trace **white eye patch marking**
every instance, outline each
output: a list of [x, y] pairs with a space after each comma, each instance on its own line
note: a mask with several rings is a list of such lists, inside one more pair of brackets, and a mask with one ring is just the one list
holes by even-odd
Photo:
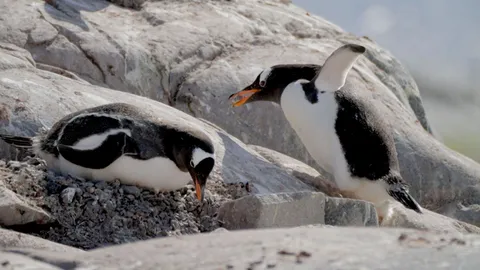
[[261, 88], [262, 87], [264, 87], [266, 83], [266, 81], [268, 78], [270, 74], [272, 69], [270, 68], [271, 67], [264, 69], [260, 75], [259, 80]]
[[190, 162], [190, 165], [195, 168], [200, 162], [207, 158], [214, 158], [214, 155], [210, 153], [204, 151], [203, 149], [199, 148], [195, 148], [192, 153], [192, 158]]

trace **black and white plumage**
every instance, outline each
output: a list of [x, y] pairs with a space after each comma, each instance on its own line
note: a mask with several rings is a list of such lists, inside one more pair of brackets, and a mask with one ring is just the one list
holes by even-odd
[[6, 142], [17, 147], [30, 148], [34, 154], [45, 160], [49, 169], [62, 174], [86, 179], [110, 181], [117, 179], [126, 184], [130, 184], [153, 189], [155, 192], [162, 191], [176, 190], [184, 186], [192, 179], [196, 189], [198, 199], [203, 201], [203, 191], [208, 177], [214, 166], [214, 147], [209, 137], [201, 130], [173, 124], [168, 124], [159, 117], [155, 117], [141, 110], [135, 106], [123, 103], [114, 103], [81, 110], [66, 116], [53, 125], [47, 134], [34, 137], [23, 137], [0, 134], [0, 138]]
[[[394, 139], [387, 124], [371, 102], [354, 91], [350, 88], [343, 88], [347, 75], [357, 58], [367, 50], [363, 46], [348, 44], [339, 48], [328, 57], [323, 66], [315, 65], [279, 65], [268, 68], [261, 72], [253, 83], [230, 97], [236, 107], [254, 101], [271, 101], [280, 104], [285, 116], [311, 155], [321, 167], [334, 176], [337, 186], [342, 190], [355, 194], [358, 198], [372, 202], [380, 209], [379, 214], [381, 218], [388, 214], [388, 209], [383, 209], [384, 203], [393, 198], [408, 208], [421, 214], [421, 208], [408, 192], [407, 186], [400, 174]], [[235, 102], [237, 96], [242, 98]]]

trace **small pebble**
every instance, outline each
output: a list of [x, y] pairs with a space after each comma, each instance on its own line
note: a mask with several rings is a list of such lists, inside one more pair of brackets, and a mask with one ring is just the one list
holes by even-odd
[[63, 203], [69, 204], [72, 203], [72, 202], [74, 198], [76, 193], [76, 189], [70, 187], [65, 189], [61, 192], [61, 196]]
[[95, 183], [95, 187], [98, 188], [105, 188], [109, 185], [104, 181], [99, 181]]
[[139, 196], [141, 192], [139, 188], [135, 186], [123, 186], [123, 189], [126, 194], [130, 194], [135, 196]]
[[124, 243], [164, 236], [193, 234], [203, 232], [209, 232], [219, 227], [216, 212], [222, 201], [230, 199], [234, 197], [232, 189], [223, 184], [211, 182], [205, 191], [205, 202], [201, 205], [195, 197], [195, 190], [192, 184], [176, 191], [155, 193], [150, 190], [132, 185], [122, 185], [119, 180], [110, 182], [79, 179], [69, 176], [64, 177], [45, 169], [45, 161], [28, 159], [24, 161], [4, 163], [0, 162], [0, 167], [11, 174], [5, 179], [23, 179], [19, 181], [5, 181], [8, 188], [50, 213], [59, 225], [45, 230], [41, 229], [35, 233], [42, 238], [87, 250], [108, 245]]
[[18, 161], [9, 161], [7, 165], [7, 167], [8, 167], [13, 170], [16, 171], [14, 170], [19, 170], [22, 166], [22, 164]]

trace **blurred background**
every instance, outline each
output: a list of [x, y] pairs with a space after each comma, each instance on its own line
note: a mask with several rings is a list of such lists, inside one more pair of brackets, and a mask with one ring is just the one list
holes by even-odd
[[480, 1], [472, 0], [453, 1], [441, 0], [384, 0], [380, 1], [368, 0], [338, 0], [334, 1], [318, 0], [293, 0], [293, 3], [336, 24], [345, 30], [359, 36], [368, 36], [381, 46], [391, 52], [410, 72], [415, 79], [420, 90], [429, 121], [446, 145], [480, 162], [480, 88], [480, 33], [477, 29], [480, 24]]

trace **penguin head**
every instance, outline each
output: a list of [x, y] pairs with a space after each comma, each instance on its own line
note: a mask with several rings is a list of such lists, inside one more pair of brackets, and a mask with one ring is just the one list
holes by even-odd
[[172, 143], [173, 149], [173, 159], [179, 169], [183, 171], [188, 171], [193, 181], [196, 191], [196, 196], [199, 201], [203, 201], [204, 194], [204, 190], [208, 176], [209, 176], [215, 164], [213, 144], [209, 141], [200, 139], [185, 133], [175, 133], [173, 136], [175, 141]]
[[348, 73], [357, 58], [367, 51], [364, 46], [353, 44], [347, 44], [338, 48], [328, 57], [323, 66], [308, 64], [310, 65], [298, 64], [278, 65], [267, 68], [258, 75], [254, 82], [240, 91], [231, 95], [229, 99], [235, 107], [256, 101], [271, 101], [279, 104], [281, 96], [284, 90], [289, 84], [299, 80], [305, 80], [313, 82], [318, 89], [330, 91], [335, 91], [343, 87]]
[[285, 88], [291, 83], [301, 79], [310, 80], [314, 77], [321, 68], [319, 65], [307, 64], [309, 65], [301, 64], [291, 64], [287, 65], [277, 65], [264, 69], [257, 77], [254, 82], [240, 91], [229, 96], [229, 99], [235, 107], [250, 103], [256, 101], [269, 101], [277, 103], [280, 103], [280, 98]]
[[195, 186], [197, 199], [200, 201], [203, 201], [204, 193], [204, 189], [207, 179], [213, 168], [215, 163], [213, 151], [206, 151], [200, 147], [196, 147], [191, 151], [190, 160], [188, 164], [187, 163], [187, 168], [193, 180]]

